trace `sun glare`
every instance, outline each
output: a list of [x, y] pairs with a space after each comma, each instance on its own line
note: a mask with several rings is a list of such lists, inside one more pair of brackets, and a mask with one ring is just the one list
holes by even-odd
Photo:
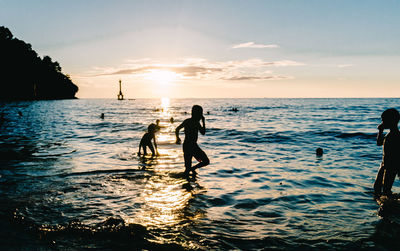
[[170, 99], [168, 97], [164, 97], [162, 98], [161, 99], [161, 106], [163, 109], [163, 111], [168, 111], [170, 104]]
[[173, 81], [178, 80], [180, 75], [174, 72], [166, 70], [152, 70], [147, 73], [146, 74], [145, 78], [159, 83], [169, 83]]

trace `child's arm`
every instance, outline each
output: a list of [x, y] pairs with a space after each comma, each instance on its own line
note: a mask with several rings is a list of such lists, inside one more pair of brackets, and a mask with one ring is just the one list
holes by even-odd
[[156, 139], [155, 135], [154, 134], [153, 138], [155, 149], [156, 155], [159, 155], [157, 146]]
[[377, 141], [377, 146], [382, 146], [383, 144], [384, 139], [384, 135], [383, 133], [384, 129], [383, 124], [380, 124], [378, 127], [379, 132], [378, 130]]
[[199, 130], [202, 135], [205, 135], [206, 130], [205, 125], [205, 120], [204, 115], [201, 120], [202, 120], [202, 125], [203, 123], [202, 127], [201, 124]]
[[139, 149], [138, 154], [139, 156], [141, 154], [142, 140], [141, 140], [139, 145]]
[[175, 131], [176, 139], [176, 144], [180, 144], [181, 142], [181, 140], [179, 136], [179, 132], [185, 125], [186, 120], [184, 121], [177, 127]]

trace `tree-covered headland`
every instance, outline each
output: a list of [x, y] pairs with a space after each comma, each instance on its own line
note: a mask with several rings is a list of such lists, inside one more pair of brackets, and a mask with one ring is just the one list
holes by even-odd
[[48, 56], [41, 57], [33, 50], [31, 45], [14, 37], [8, 28], [0, 25], [0, 100], [32, 100], [55, 99], [70, 99], [74, 98], [78, 88], [71, 80], [69, 76], [62, 73], [62, 69], [58, 62], [54, 61]]

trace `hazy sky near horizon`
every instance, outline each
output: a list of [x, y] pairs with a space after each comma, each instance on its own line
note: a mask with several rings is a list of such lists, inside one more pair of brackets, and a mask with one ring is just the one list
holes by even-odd
[[42, 56], [47, 55], [61, 64], [64, 73], [71, 75], [72, 79], [79, 87], [78, 98], [115, 98], [118, 92], [118, 79], [122, 80], [124, 93], [127, 98], [160, 97], [385, 97], [398, 97], [400, 92], [400, 14], [400, 1], [341, 0], [333, 1], [306, 0], [290, 1], [254, 1], [250, 0], [236, 1], [219, 0], [185, 1], [155, 1], [151, 0], [135, 1], [75, 1], [26, 1], [0, 0], [0, 25], [8, 27], [14, 36], [27, 42]]

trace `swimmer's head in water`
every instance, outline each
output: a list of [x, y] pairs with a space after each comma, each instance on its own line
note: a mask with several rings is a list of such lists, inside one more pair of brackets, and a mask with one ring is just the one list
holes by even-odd
[[392, 108], [384, 111], [381, 116], [383, 124], [384, 124], [385, 128], [390, 128], [397, 125], [400, 119], [400, 115], [398, 111], [396, 109]]
[[156, 129], [156, 125], [153, 123], [149, 125], [148, 128], [148, 132], [150, 133], [154, 133]]
[[323, 155], [323, 149], [321, 148], [317, 148], [316, 151], [316, 155], [320, 157], [321, 156]]
[[156, 121], [157, 126], [160, 122], [160, 120], [158, 118]]
[[203, 109], [202, 107], [198, 105], [194, 105], [192, 108], [192, 117], [198, 119], [200, 119], [203, 115]]

